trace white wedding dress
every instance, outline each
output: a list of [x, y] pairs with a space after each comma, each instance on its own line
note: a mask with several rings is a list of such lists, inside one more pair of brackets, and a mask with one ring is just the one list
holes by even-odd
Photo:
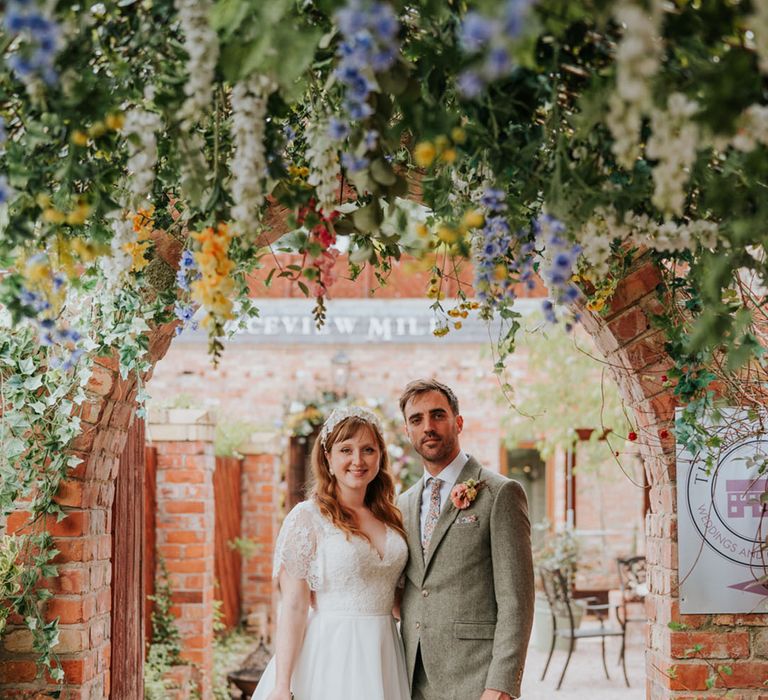
[[[407, 559], [407, 545], [399, 533], [388, 527], [383, 556], [363, 537], [348, 536], [322, 515], [315, 501], [306, 501], [297, 505], [286, 517], [277, 539], [274, 562], [274, 576], [284, 568], [292, 576], [306, 580], [314, 594], [315, 603], [310, 611], [304, 640], [292, 678], [292, 691], [296, 700], [410, 700], [403, 646], [392, 613], [395, 589]], [[251, 699], [266, 700], [275, 685], [275, 661], [273, 657]]]

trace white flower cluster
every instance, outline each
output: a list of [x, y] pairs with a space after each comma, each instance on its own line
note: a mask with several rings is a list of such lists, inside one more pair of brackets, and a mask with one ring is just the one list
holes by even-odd
[[140, 109], [131, 109], [126, 112], [123, 132], [127, 141], [129, 157], [127, 163], [129, 200], [128, 205], [133, 210], [150, 200], [155, 177], [154, 170], [158, 157], [156, 133], [162, 128], [162, 120], [159, 114]]
[[690, 169], [695, 160], [700, 134], [699, 126], [690, 120], [698, 110], [698, 104], [680, 93], [674, 93], [669, 96], [666, 110], [654, 109], [651, 114], [651, 134], [646, 147], [646, 154], [650, 158], [658, 161], [653, 170], [653, 177], [655, 186], [652, 200], [654, 204], [666, 217], [682, 215], [685, 202], [685, 190], [690, 174]]
[[609, 263], [612, 255], [611, 246], [614, 239], [622, 237], [617, 219], [617, 215], [614, 209], [600, 207], [595, 210], [591, 219], [582, 227], [577, 236], [577, 240], [581, 248], [581, 256], [591, 269], [601, 276], [609, 272]]
[[175, 5], [185, 39], [184, 46], [189, 58], [187, 65], [188, 78], [184, 88], [186, 99], [179, 114], [183, 124], [188, 129], [198, 121], [201, 114], [210, 109], [213, 81], [219, 54], [219, 43], [217, 34], [210, 24], [209, 17], [213, 7], [211, 0], [175, 0]]
[[113, 232], [110, 255], [104, 255], [99, 258], [99, 265], [103, 274], [107, 290], [112, 291], [121, 285], [125, 274], [131, 269], [132, 258], [123, 247], [136, 239], [131, 220], [124, 217], [119, 213], [112, 221], [111, 225]]
[[234, 152], [230, 166], [233, 178], [232, 191], [234, 203], [232, 214], [236, 229], [240, 234], [253, 229], [258, 219], [265, 197], [264, 181], [267, 174], [266, 154], [264, 140], [268, 96], [276, 87], [272, 81], [263, 75], [255, 75], [236, 84], [232, 92], [232, 108], [233, 112], [232, 125]]
[[738, 150], [745, 152], [749, 152], [755, 149], [759, 144], [768, 145], [768, 107], [763, 105], [753, 104], [743, 112], [738, 121], [738, 128], [737, 133], [731, 138], [731, 144]]
[[645, 214], [636, 214], [628, 211], [622, 220], [613, 207], [601, 208], [596, 209], [591, 220], [580, 231], [578, 237], [584, 259], [595, 272], [604, 273], [608, 271], [608, 264], [610, 257], [610, 245], [612, 241], [617, 240], [665, 252], [680, 252], [686, 250], [695, 250], [698, 245], [711, 249], [717, 247], [719, 227], [717, 223], [711, 221], [697, 220], [680, 224], [668, 221], [660, 225]]
[[753, 15], [748, 19], [748, 25], [754, 35], [755, 46], [759, 59], [760, 68], [763, 73], [768, 74], [768, 0], [752, 0]]
[[606, 122], [614, 139], [612, 150], [621, 166], [631, 170], [640, 154], [640, 131], [642, 116], [652, 108], [651, 80], [658, 70], [660, 62], [661, 46], [658, 29], [659, 13], [656, 2], [652, 3], [652, 15], [633, 3], [621, 1], [614, 12], [615, 20], [624, 26], [624, 34], [618, 45], [616, 54], [617, 78], [616, 90], [610, 98], [609, 111]]
[[306, 152], [306, 156], [309, 162], [310, 173], [308, 177], [308, 183], [316, 188], [319, 205], [325, 213], [329, 213], [336, 207], [338, 200], [339, 181], [338, 177], [339, 169], [337, 148], [329, 133], [328, 121], [321, 118], [310, 122], [307, 128], [307, 141], [309, 145]]

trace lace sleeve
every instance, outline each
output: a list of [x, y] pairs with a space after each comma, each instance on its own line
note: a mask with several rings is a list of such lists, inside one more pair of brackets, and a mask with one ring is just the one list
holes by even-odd
[[276, 542], [273, 565], [273, 577], [277, 578], [283, 569], [292, 577], [306, 580], [311, 590], [318, 590], [321, 583], [317, 558], [317, 548], [320, 532], [319, 516], [312, 502], [301, 502], [286, 517], [281, 528]]

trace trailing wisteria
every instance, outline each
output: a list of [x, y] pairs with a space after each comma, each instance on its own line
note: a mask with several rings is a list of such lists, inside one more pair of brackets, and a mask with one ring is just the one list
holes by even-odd
[[145, 205], [152, 200], [152, 192], [155, 180], [155, 167], [158, 159], [157, 136], [163, 125], [161, 116], [155, 112], [136, 108], [126, 111], [123, 131], [127, 144], [128, 153], [126, 187], [129, 193], [128, 206], [134, 209]]
[[673, 93], [668, 99], [666, 110], [653, 109], [651, 113], [651, 124], [652, 132], [646, 147], [648, 157], [657, 161], [653, 169], [654, 188], [653, 203], [667, 218], [674, 215], [681, 216], [685, 206], [686, 187], [690, 174], [690, 169], [695, 161], [700, 135], [699, 128], [692, 118], [699, 110], [698, 104], [680, 93]]
[[631, 170], [641, 154], [640, 130], [642, 117], [652, 109], [652, 79], [660, 67], [662, 45], [659, 38], [658, 25], [660, 12], [656, 0], [652, 0], [650, 14], [642, 7], [631, 2], [620, 2], [613, 12], [615, 19], [625, 30], [616, 50], [616, 90], [610, 97], [610, 110], [606, 121], [614, 140], [611, 149], [621, 167]]
[[266, 76], [254, 75], [246, 81], [240, 82], [235, 85], [232, 92], [232, 133], [234, 145], [234, 153], [231, 161], [233, 206], [232, 215], [235, 229], [239, 234], [252, 233], [257, 229], [261, 210], [265, 200], [265, 180], [267, 176], [267, 168], [264, 139], [268, 95], [277, 87]]
[[187, 76], [184, 86], [185, 100], [178, 115], [186, 129], [191, 129], [210, 109], [216, 67], [219, 56], [219, 44], [217, 32], [209, 25], [213, 4], [210, 0], [175, 0], [174, 4], [177, 10], [180, 24], [184, 37], [184, 48], [188, 55]]

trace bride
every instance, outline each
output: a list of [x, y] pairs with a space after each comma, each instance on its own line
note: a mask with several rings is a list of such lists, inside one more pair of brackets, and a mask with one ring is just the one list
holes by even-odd
[[261, 700], [406, 700], [410, 699], [403, 648], [392, 613], [396, 587], [407, 560], [407, 547], [400, 514], [394, 505], [394, 487], [380, 423], [374, 414], [357, 406], [334, 410], [321, 430], [311, 455], [315, 486], [310, 499], [297, 505], [286, 517], [276, 543], [273, 574], [279, 579], [281, 606], [277, 627], [275, 657], [271, 660], [251, 700]]

